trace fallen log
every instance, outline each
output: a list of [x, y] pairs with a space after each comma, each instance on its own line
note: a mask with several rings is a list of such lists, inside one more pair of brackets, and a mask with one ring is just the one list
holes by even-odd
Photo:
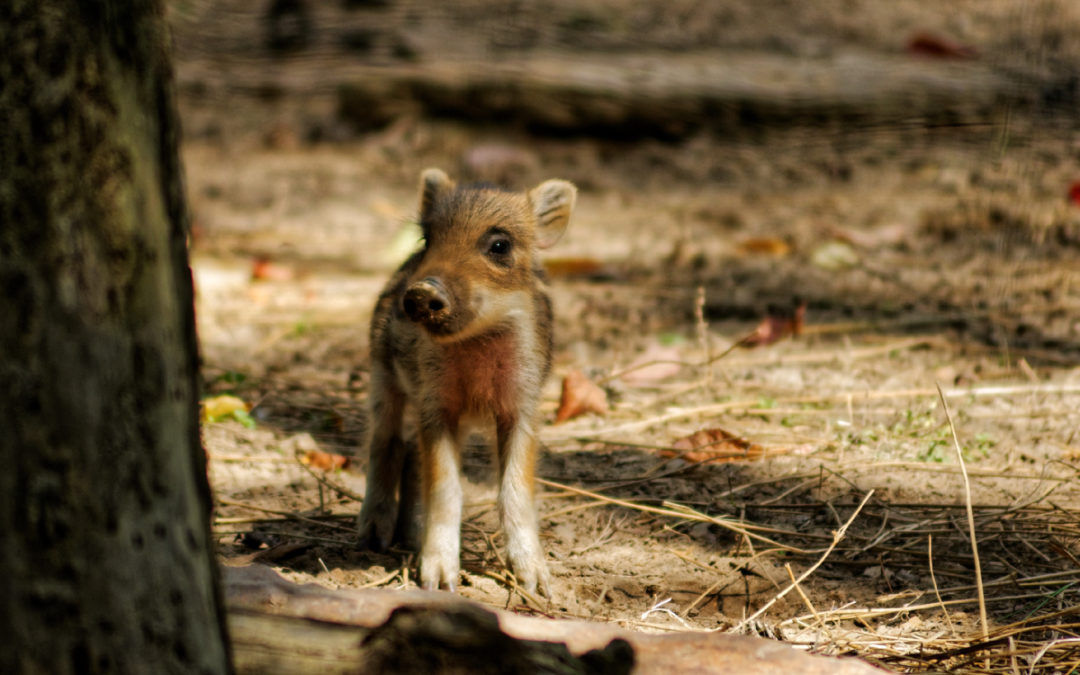
[[811, 655], [779, 642], [750, 636], [715, 633], [648, 634], [599, 623], [545, 619], [488, 608], [449, 593], [379, 589], [334, 591], [314, 584], [299, 585], [289, 582], [265, 566], [225, 568], [223, 576], [234, 664], [238, 673], [317, 673], [321, 675], [352, 673], [524, 673], [635, 674], [706, 673], [760, 675], [779, 672], [795, 675], [869, 675], [882, 672], [861, 661]]
[[853, 51], [807, 60], [776, 54], [718, 50], [685, 54], [664, 52], [606, 55], [591, 53], [588, 57], [524, 56], [496, 60], [453, 58], [421, 63], [378, 66], [316, 54], [275, 62], [272, 69], [260, 60], [222, 56], [211, 59], [187, 59], [178, 65], [179, 92], [184, 106], [236, 105], [236, 100], [266, 98], [320, 101], [319, 109], [336, 109], [337, 120], [360, 132], [386, 128], [398, 119], [417, 117], [455, 119], [478, 125], [520, 128], [536, 134], [636, 140], [649, 137], [676, 140], [704, 131], [728, 135], [755, 129], [830, 126], [852, 131], [1002, 123], [1003, 110], [1028, 106], [1060, 84], [1054, 79], [1017, 78], [981, 60], [930, 61], [903, 55]]

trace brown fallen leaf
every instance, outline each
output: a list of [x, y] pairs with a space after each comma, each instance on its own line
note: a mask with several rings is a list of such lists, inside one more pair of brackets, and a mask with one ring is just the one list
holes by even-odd
[[789, 254], [791, 249], [789, 244], [781, 239], [774, 237], [760, 237], [745, 239], [738, 244], [738, 250], [745, 254], [766, 255], [779, 258], [784, 257]]
[[560, 423], [589, 412], [604, 416], [608, 411], [607, 393], [578, 370], [572, 370], [563, 379], [560, 405], [556, 415], [555, 424]]
[[1071, 202], [1076, 206], [1080, 206], [1080, 180], [1079, 180], [1072, 183], [1069, 190], [1068, 197]]
[[319, 450], [309, 450], [300, 457], [301, 462], [311, 467], [327, 471], [345, 468], [349, 465], [350, 458], [342, 455], [326, 452]]
[[764, 454], [764, 449], [760, 446], [720, 428], [707, 428], [678, 439], [672, 443], [671, 449], [665, 449], [657, 451], [661, 456], [672, 457], [677, 456], [691, 462], [718, 461], [730, 461], [740, 459], [754, 459]]
[[978, 51], [973, 47], [961, 44], [934, 34], [922, 32], [914, 34], [908, 41], [907, 49], [910, 54], [926, 57], [942, 59], [970, 59], [978, 57]]
[[252, 280], [259, 281], [293, 281], [296, 277], [296, 272], [293, 268], [281, 264], [275, 263], [264, 257], [258, 257], [253, 260], [252, 265]]
[[755, 331], [741, 340], [740, 344], [745, 347], [753, 347], [770, 345], [788, 336], [798, 336], [802, 330], [806, 308], [805, 302], [798, 306], [790, 316], [767, 316], [758, 326]]

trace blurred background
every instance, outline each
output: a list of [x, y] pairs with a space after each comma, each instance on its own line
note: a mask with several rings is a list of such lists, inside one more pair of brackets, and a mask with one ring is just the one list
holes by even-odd
[[[957, 320], [959, 328], [982, 342], [1079, 353], [1080, 331], [1069, 312], [1030, 312], [1030, 294], [1077, 297], [1051, 270], [1068, 271], [1080, 241], [1080, 147], [1075, 110], [1080, 99], [1080, 5], [1066, 0], [896, 0], [765, 0], [642, 0], [423, 3], [404, 0], [265, 0], [261, 2], [180, 0], [170, 2], [197, 252], [278, 261], [311, 261], [371, 272], [393, 268], [416, 243], [411, 219], [419, 170], [434, 164], [465, 180], [488, 180], [518, 189], [558, 175], [583, 189], [577, 213], [552, 272], [636, 279], [621, 288], [636, 298], [609, 329], [637, 331], [690, 318], [696, 286], [706, 290], [706, 315], [715, 320], [752, 319], [775, 307], [804, 303], [820, 314], [941, 322], [972, 306], [984, 313]], [[1046, 257], [1058, 262], [1033, 277], [1023, 267]], [[597, 322], [618, 303], [599, 303]], [[627, 310], [645, 324], [623, 322]]]

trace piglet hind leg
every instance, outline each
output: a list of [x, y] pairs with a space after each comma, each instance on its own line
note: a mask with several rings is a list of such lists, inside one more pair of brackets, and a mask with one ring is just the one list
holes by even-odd
[[421, 545], [421, 535], [423, 528], [423, 502], [418, 451], [415, 441], [406, 441], [404, 449], [404, 464], [402, 469], [399, 496], [398, 516], [393, 539], [397, 543], [410, 550], [419, 550]]
[[397, 495], [401, 479], [406, 450], [400, 436], [401, 421], [404, 402], [402, 394], [394, 389], [383, 385], [387, 380], [383, 378], [379, 368], [375, 366], [372, 373], [372, 388], [369, 401], [369, 460], [365, 497], [357, 522], [359, 548], [380, 551], [387, 549], [393, 537], [397, 519], [398, 503]]
[[544, 595], [550, 597], [550, 576], [539, 538], [538, 521], [534, 498], [534, 479], [537, 444], [532, 425], [524, 420], [519, 419], [511, 422], [497, 424], [498, 450], [500, 468], [499, 503], [501, 521], [507, 540], [507, 553], [512, 569], [526, 591], [534, 592], [539, 586]]
[[422, 586], [430, 591], [443, 587], [455, 592], [460, 570], [460, 529], [463, 501], [463, 493], [460, 474], [461, 455], [456, 440], [447, 429], [423, 429], [420, 435], [421, 475], [423, 506], [423, 531], [420, 555], [420, 575]]

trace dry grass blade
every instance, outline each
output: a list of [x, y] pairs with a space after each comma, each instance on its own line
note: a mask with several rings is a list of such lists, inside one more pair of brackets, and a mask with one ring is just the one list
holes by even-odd
[[941, 607], [941, 611], [951, 632], [955, 638], [956, 631], [949, 613], [943, 602], [937, 582], [935, 572], [934, 574], [933, 559], [932, 535], [928, 535], [927, 542], [927, 554], [929, 571], [935, 595]]
[[753, 529], [768, 529], [751, 526], [745, 526], [728, 520], [705, 515], [688, 508], [683, 509], [659, 508], [610, 497], [590, 491], [539, 478], [537, 482], [549, 487], [571, 491], [598, 501], [628, 508], [644, 512], [667, 516], [685, 520], [694, 520], [714, 524], [730, 530], [745, 537], [761, 541], [782, 550], [799, 553], [806, 553], [801, 549], [783, 544], [764, 536], [751, 531]]
[[[1063, 638], [1046, 644], [1039, 650], [1031, 660], [1028, 671], [1029, 675], [1035, 672], [1035, 669], [1039, 662], [1047, 652], [1056, 647], [1064, 645], [1080, 645], [1080, 638]], [[1075, 672], [1075, 666], [1064, 672]]]
[[988, 638], [989, 632], [985, 596], [982, 579], [981, 564], [979, 555], [970, 484], [962, 452], [944, 392], [941, 387], [937, 385], [938, 392], [951, 433], [964, 483], [966, 510], [974, 564], [975, 577], [979, 602], [980, 621], [984, 639]]
[[[745, 618], [729, 632], [738, 633], [747, 625], [755, 620], [812, 574], [826, 559], [844, 537], [848, 528], [859, 514], [874, 492], [870, 490], [864, 497], [849, 519], [838, 530], [834, 531], [832, 543], [816, 562], [787, 587], [749, 617]], [[821, 619], [815, 615], [815, 618]]]

